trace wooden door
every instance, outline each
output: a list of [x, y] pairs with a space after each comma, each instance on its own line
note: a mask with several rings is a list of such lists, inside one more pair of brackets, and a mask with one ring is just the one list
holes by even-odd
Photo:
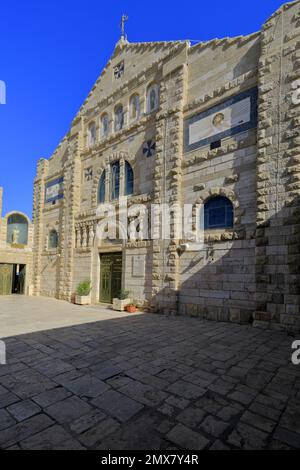
[[0, 264], [0, 295], [8, 295], [12, 294], [13, 271], [13, 265], [7, 264]]
[[113, 298], [118, 297], [119, 293], [121, 289], [122, 281], [122, 254], [116, 253], [102, 254], [100, 258], [101, 263], [100, 272], [100, 302], [107, 303], [112, 303]]

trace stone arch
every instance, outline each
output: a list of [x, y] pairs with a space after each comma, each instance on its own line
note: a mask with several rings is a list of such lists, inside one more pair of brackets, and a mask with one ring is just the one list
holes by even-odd
[[[225, 228], [219, 230], [225, 234], [222, 235], [216, 235], [208, 236], [209, 239], [212, 238], [216, 241], [226, 239], [239, 238], [235, 231], [240, 230], [241, 226], [241, 218], [244, 212], [240, 210], [240, 204], [235, 192], [231, 189], [223, 187], [215, 187], [217, 188], [212, 188], [202, 191], [200, 196], [196, 199], [196, 204], [203, 204], [211, 198], [220, 196], [225, 197], [232, 203], [233, 209], [233, 227], [229, 229]], [[196, 218], [195, 208], [193, 212], [194, 221]], [[232, 233], [232, 236], [227, 234]], [[194, 227], [195, 229], [195, 222]], [[204, 238], [207, 239], [207, 237]]]
[[108, 169], [108, 166], [115, 161], [119, 161], [122, 160], [126, 161], [131, 165], [134, 175], [136, 175], [136, 170], [137, 160], [135, 156], [124, 151], [117, 151], [119, 152], [114, 152], [106, 157], [102, 157], [101, 161], [98, 165], [95, 172], [95, 176], [93, 180], [92, 189], [92, 207], [95, 208], [98, 206], [98, 189], [99, 181], [101, 177], [103, 171]]

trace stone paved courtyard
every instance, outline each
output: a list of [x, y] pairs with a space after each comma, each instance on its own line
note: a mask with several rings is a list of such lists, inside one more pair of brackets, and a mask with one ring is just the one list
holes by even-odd
[[[76, 324], [62, 327], [59, 321], [51, 323], [51, 329], [46, 328], [59, 305], [57, 301], [50, 301], [45, 312], [45, 299], [40, 299], [40, 329], [45, 325], [44, 330], [13, 336], [6, 339], [8, 364], [0, 367], [0, 449], [173, 449], [300, 449], [300, 367], [291, 364], [291, 345], [294, 338], [281, 333], [260, 330], [232, 324], [209, 322], [183, 317], [166, 317], [150, 314], [110, 317], [108, 310], [104, 316], [99, 310], [99, 321], [91, 322], [89, 310], [83, 307]], [[13, 297], [5, 300], [7, 311], [16, 316], [24, 308], [28, 313], [28, 326], [32, 310], [36, 316], [39, 299], [22, 298], [22, 303]], [[6, 323], [2, 300], [0, 300], [0, 330]], [[79, 315], [74, 305], [65, 308], [72, 309]], [[62, 311], [64, 303], [59, 303]]]

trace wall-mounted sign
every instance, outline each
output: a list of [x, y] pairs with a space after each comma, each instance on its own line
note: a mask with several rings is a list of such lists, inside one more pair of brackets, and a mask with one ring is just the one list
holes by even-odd
[[134, 255], [132, 260], [132, 276], [135, 277], [144, 277], [145, 273], [145, 255]]
[[46, 184], [45, 199], [46, 203], [53, 202], [55, 201], [63, 198], [63, 186], [64, 178], [62, 177], [60, 178], [52, 181]]
[[257, 88], [253, 88], [219, 104], [203, 112], [189, 118], [185, 121], [184, 134], [184, 146], [186, 152], [208, 145], [214, 142], [250, 129], [256, 127], [257, 123], [257, 99], [258, 93]]

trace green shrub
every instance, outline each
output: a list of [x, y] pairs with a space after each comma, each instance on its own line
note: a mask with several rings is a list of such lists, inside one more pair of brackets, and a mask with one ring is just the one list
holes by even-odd
[[90, 294], [91, 290], [91, 282], [90, 280], [86, 280], [79, 283], [76, 290], [76, 294], [80, 296], [87, 296]]
[[128, 290], [126, 290], [122, 289], [119, 293], [118, 296], [119, 300], [123, 300], [127, 299], [130, 293]]

